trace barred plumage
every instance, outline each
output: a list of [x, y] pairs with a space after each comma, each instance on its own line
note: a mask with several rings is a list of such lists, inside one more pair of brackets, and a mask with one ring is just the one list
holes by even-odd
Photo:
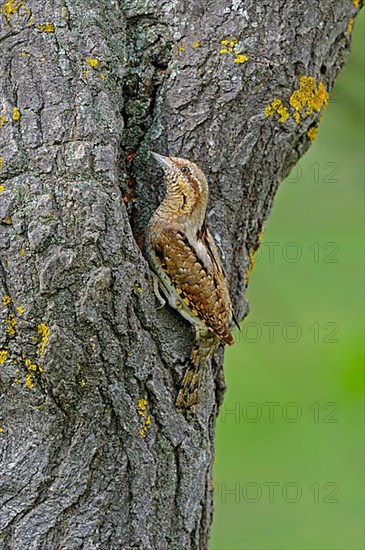
[[[165, 198], [153, 215], [148, 225], [146, 233], [146, 252], [151, 266], [159, 278], [159, 283], [170, 305], [176, 309], [196, 328], [197, 342], [191, 357], [192, 369], [185, 374], [183, 385], [177, 400], [177, 407], [191, 408], [196, 401], [200, 383], [200, 370], [209, 355], [203, 341], [210, 342], [211, 351], [221, 341], [230, 345], [234, 343], [230, 328], [232, 309], [227, 282], [218, 250], [206, 224], [206, 211], [208, 199], [208, 185], [204, 174], [196, 164], [188, 160], [174, 157], [164, 157], [152, 152], [155, 159], [164, 167], [167, 189]], [[192, 402], [189, 406], [189, 392], [195, 396]], [[204, 349], [204, 353], [199, 354], [199, 348]]]

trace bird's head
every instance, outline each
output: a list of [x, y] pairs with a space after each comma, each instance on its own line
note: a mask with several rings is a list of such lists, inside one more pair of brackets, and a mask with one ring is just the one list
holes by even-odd
[[186, 159], [175, 157], [168, 157], [152, 152], [152, 155], [163, 168], [165, 173], [167, 189], [167, 197], [175, 198], [179, 203], [179, 208], [187, 213], [195, 210], [204, 211], [204, 216], [208, 200], [208, 184], [205, 176], [202, 170], [194, 163]]

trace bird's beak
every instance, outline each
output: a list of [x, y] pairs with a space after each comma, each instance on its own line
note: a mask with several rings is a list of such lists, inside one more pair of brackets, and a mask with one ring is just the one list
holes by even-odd
[[168, 170], [174, 169], [174, 165], [172, 161], [167, 157], [161, 155], [152, 151], [150, 153], [161, 166], [165, 169], [170, 169]]

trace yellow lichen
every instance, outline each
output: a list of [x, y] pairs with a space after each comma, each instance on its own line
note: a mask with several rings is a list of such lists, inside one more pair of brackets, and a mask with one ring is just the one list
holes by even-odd
[[42, 323], [38, 325], [37, 330], [40, 337], [40, 342], [38, 348], [38, 352], [41, 357], [44, 354], [45, 348], [49, 340], [50, 333], [51, 333], [50, 329], [46, 324]]
[[37, 372], [41, 373], [42, 371], [43, 373], [43, 369], [29, 359], [25, 359], [25, 365], [28, 371]]
[[[325, 88], [323, 82], [319, 82], [318, 87], [316, 84], [315, 78], [310, 76], [302, 75], [299, 80], [299, 88], [293, 91], [289, 99], [289, 105], [293, 108], [292, 117], [294, 121], [298, 124], [302, 118], [306, 118], [315, 112], [320, 112], [328, 102], [329, 95]], [[278, 122], [285, 122], [290, 116], [289, 111], [284, 105], [280, 98], [276, 98], [264, 108], [266, 117], [270, 117], [276, 113], [279, 115]]]
[[247, 55], [243, 54], [238, 54], [234, 59], [234, 63], [239, 64], [245, 63], [248, 59], [249, 59]]
[[360, 6], [361, 0], [353, 0], [353, 4], [356, 9], [358, 9]]
[[10, 314], [7, 316], [6, 323], [6, 331], [9, 336], [14, 336], [16, 333], [16, 326], [17, 322], [14, 314]]
[[295, 124], [299, 124], [300, 120], [300, 114], [299, 112], [295, 112], [294, 114], [293, 112], [293, 116], [292, 114], [294, 121], [297, 123]]
[[87, 62], [92, 68], [96, 68], [100, 63], [98, 59], [96, 58], [87, 58]]
[[4, 364], [7, 359], [8, 359], [8, 350], [4, 349], [0, 349], [0, 364]]
[[12, 15], [18, 12], [19, 12], [20, 9], [24, 1], [20, 0], [15, 3], [14, 0], [6, 0], [2, 7], [0, 9], [0, 13], [4, 14], [8, 22], [9, 23], [10, 23]]
[[2, 298], [2, 305], [5, 307], [7, 307], [11, 302], [12, 301], [10, 296], [8, 295], [4, 295]]
[[245, 276], [245, 283], [248, 284], [250, 277], [251, 273], [253, 270], [255, 266], [255, 260], [254, 256], [255, 252], [253, 248], [251, 248], [249, 252], [249, 263]]
[[143, 291], [143, 289], [141, 285], [137, 281], [134, 283], [134, 287], [138, 293], [142, 293]]
[[86, 385], [86, 381], [83, 379], [82, 378], [79, 382], [79, 384], [81, 387], [85, 387]]
[[288, 110], [283, 104], [280, 98], [275, 98], [275, 99], [271, 101], [272, 102], [268, 104], [265, 109], [265, 113], [266, 117], [269, 117], [274, 115], [275, 113], [279, 115], [278, 122], [283, 123], [281, 122], [285, 122], [289, 117], [289, 113]]
[[316, 127], [312, 127], [308, 129], [307, 133], [307, 137], [312, 141], [317, 137], [318, 132], [318, 128]]
[[233, 60], [234, 64], [243, 64], [249, 59], [248, 56], [239, 51], [236, 51], [236, 46], [239, 40], [236, 37], [230, 38], [221, 39], [220, 44], [225, 46], [219, 50], [219, 54], [232, 54], [235, 56]]
[[142, 398], [138, 400], [137, 411], [139, 415], [139, 416], [143, 417], [146, 415], [147, 405], [147, 400], [143, 398]]
[[179, 50], [180, 52], [185, 53], [186, 51], [186, 46], [183, 44], [179, 46]]
[[22, 257], [24, 257], [26, 252], [25, 249], [24, 250], [23, 248], [19, 250], [19, 255]]
[[5, 431], [3, 427], [0, 427], [0, 433], [4, 433]]
[[299, 88], [292, 93], [289, 99], [289, 103], [295, 110], [293, 117], [297, 124], [301, 118], [306, 118], [311, 115], [315, 111], [320, 112], [327, 103], [329, 98], [329, 96], [322, 81], [316, 87], [316, 82], [314, 77], [302, 75], [299, 80]]
[[106, 79], [106, 75], [104, 73], [100, 73], [99, 76], [102, 81], [105, 81]]
[[258, 242], [261, 243], [264, 237], [265, 231], [265, 230], [266, 229], [262, 228], [260, 233], [258, 237]]
[[50, 23], [46, 24], [42, 24], [38, 26], [39, 30], [42, 32], [50, 33], [54, 33], [55, 31], [55, 27], [53, 23]]
[[142, 398], [138, 400], [137, 408], [137, 412], [141, 419], [143, 419], [143, 423], [140, 429], [139, 433], [142, 438], [146, 437], [147, 431], [151, 423], [151, 416], [147, 414], [147, 405], [148, 405], [147, 401], [143, 398]]
[[192, 43], [191, 44], [191, 48], [196, 49], [200, 48], [202, 47], [202, 43], [200, 41], [196, 41]]
[[238, 40], [236, 37], [231, 38], [233, 39], [222, 39], [219, 43], [226, 47], [222, 48], [221, 48], [219, 53], [224, 54], [233, 53]]
[[24, 314], [25, 310], [22, 306], [18, 306], [16, 309], [17, 312], [20, 316]]
[[27, 373], [25, 377], [25, 383], [29, 390], [30, 389], [34, 389], [35, 385], [34, 378], [32, 374], [28, 373]]
[[140, 436], [143, 438], [145, 438], [147, 433], [148, 427], [150, 426], [151, 422], [151, 417], [149, 416], [147, 416], [143, 423], [143, 425], [140, 430]]
[[0, 127], [1, 129], [3, 125], [4, 126], [7, 121], [6, 117], [2, 115], [0, 115]]
[[4, 185], [0, 185], [0, 196], [5, 190], [5, 186]]
[[351, 34], [353, 29], [354, 22], [354, 18], [351, 18], [348, 23], [346, 28], [346, 32], [349, 34]]
[[6, 216], [3, 220], [4, 223], [8, 225], [12, 225], [12, 220], [10, 216]]
[[0, 155], [0, 170], [4, 165], [4, 161], [2, 157]]
[[12, 119], [17, 122], [18, 121], [20, 120], [21, 114], [19, 108], [15, 106], [13, 109], [12, 115]]

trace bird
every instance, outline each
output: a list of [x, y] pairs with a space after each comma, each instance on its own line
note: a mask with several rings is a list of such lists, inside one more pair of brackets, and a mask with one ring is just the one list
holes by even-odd
[[190, 160], [151, 152], [152, 156], [164, 170], [166, 189], [164, 199], [152, 215], [146, 229], [145, 238], [145, 252], [153, 273], [155, 294], [163, 306], [165, 301], [160, 292], [166, 297], [168, 304], [179, 312], [195, 328], [195, 342], [190, 358], [176, 401], [176, 408], [186, 411], [194, 411], [199, 401], [202, 371], [210, 356], [220, 343], [231, 345], [235, 342], [230, 329], [233, 315], [228, 283], [217, 246], [207, 226], [208, 183], [205, 175], [199, 166]]

